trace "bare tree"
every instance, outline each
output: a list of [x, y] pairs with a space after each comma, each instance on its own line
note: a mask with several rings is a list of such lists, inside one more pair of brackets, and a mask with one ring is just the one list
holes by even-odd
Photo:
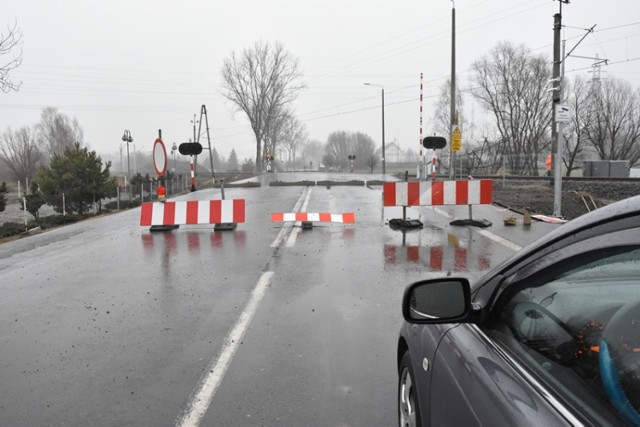
[[[450, 106], [451, 93], [450, 89], [451, 85], [451, 81], [449, 77], [440, 87], [439, 97], [434, 109], [433, 116], [434, 125], [433, 129], [438, 135], [443, 136], [448, 140], [452, 131], [451, 129]], [[467, 124], [464, 113], [464, 99], [458, 85], [456, 87], [456, 106], [459, 123], [458, 123], [461, 129], [465, 129]]]
[[289, 116], [289, 118], [285, 124], [282, 135], [282, 146], [287, 151], [289, 163], [293, 166], [295, 165], [296, 154], [299, 148], [303, 145], [307, 138], [306, 126], [293, 116]]
[[502, 154], [508, 156], [512, 170], [538, 175], [537, 161], [540, 154], [547, 149], [548, 142], [547, 138], [551, 112], [551, 95], [546, 91], [550, 77], [550, 68], [545, 58], [541, 55], [535, 56], [523, 44], [517, 47], [508, 42], [501, 42], [485, 56], [472, 64], [474, 85], [471, 92], [484, 108], [493, 114], [500, 139], [504, 144]]
[[323, 163], [340, 168], [346, 168], [348, 165], [348, 155], [352, 154], [351, 143], [351, 136], [345, 131], [335, 131], [328, 136], [326, 145], [325, 146], [325, 151], [326, 155]]
[[355, 166], [360, 167], [366, 166], [372, 168], [374, 167], [379, 159], [376, 153], [375, 145], [372, 139], [369, 135], [358, 132], [354, 133], [349, 133], [345, 131], [338, 131], [330, 133], [325, 146], [325, 163], [331, 166], [335, 166], [345, 169], [349, 166], [349, 155], [356, 155]]
[[14, 23], [13, 27], [7, 25], [7, 33], [0, 33], [0, 57], [9, 56], [9, 58], [5, 60], [0, 60], [0, 89], [5, 93], [12, 91], [17, 91], [21, 85], [21, 82], [17, 83], [13, 81], [9, 75], [10, 72], [20, 66], [22, 62], [22, 51], [19, 47], [22, 42], [22, 34], [18, 28], [16, 23]]
[[28, 178], [32, 180], [39, 168], [43, 164], [44, 155], [30, 127], [24, 127], [16, 131], [9, 129], [0, 137], [0, 155], [17, 180], [24, 181]]
[[367, 158], [366, 164], [370, 169], [370, 173], [374, 173], [373, 172], [375, 168], [378, 163], [379, 159], [378, 155], [375, 153], [371, 153]]
[[302, 76], [297, 59], [284, 49], [283, 45], [278, 42], [272, 45], [266, 42], [259, 41], [239, 54], [232, 52], [231, 56], [225, 59], [222, 70], [222, 95], [233, 103], [238, 111], [244, 112], [248, 118], [256, 139], [256, 167], [262, 164], [262, 147], [266, 132], [271, 122], [279, 112], [295, 99], [300, 90], [304, 88], [304, 84], [300, 81]]
[[316, 162], [321, 162], [324, 153], [324, 149], [322, 143], [317, 140], [308, 140], [303, 143], [302, 152], [303, 161], [305, 165], [305, 167], [308, 162], [310, 167], [312, 166], [314, 161]]
[[57, 108], [53, 107], [45, 107], [41, 114], [41, 119], [37, 126], [38, 133], [38, 137], [47, 155], [51, 157], [56, 154], [63, 155], [65, 148], [73, 148], [76, 143], [83, 144], [83, 131], [76, 118], [72, 119], [65, 115], [58, 112]]
[[265, 155], [269, 154], [274, 155], [278, 147], [282, 145], [288, 122], [293, 119], [293, 114], [291, 111], [280, 108], [278, 108], [272, 115], [270, 120], [265, 125], [263, 142]]
[[[351, 134], [352, 147], [351, 148], [352, 154], [356, 155], [355, 164], [356, 168], [359, 168], [363, 166], [374, 167], [379, 159], [376, 153], [376, 147], [374, 141], [368, 134], [364, 134], [360, 132]], [[371, 163], [372, 155], [376, 158], [376, 162]]]
[[563, 134], [565, 142], [564, 147], [565, 155], [563, 156], [565, 165], [567, 170], [567, 176], [570, 176], [572, 170], [576, 168], [575, 164], [583, 158], [585, 149], [585, 129], [587, 129], [592, 125], [593, 117], [591, 103], [591, 93], [589, 84], [580, 76], [577, 76], [572, 84], [567, 84], [566, 91], [569, 95], [568, 102], [571, 112], [571, 119]]
[[617, 79], [611, 79], [599, 82], [598, 86], [592, 88], [592, 120], [591, 125], [585, 128], [585, 136], [602, 160], [627, 160], [631, 166], [640, 161], [640, 90], [633, 91], [629, 82]]

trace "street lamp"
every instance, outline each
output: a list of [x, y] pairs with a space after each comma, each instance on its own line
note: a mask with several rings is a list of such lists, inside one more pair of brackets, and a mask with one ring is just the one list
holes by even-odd
[[[127, 175], [127, 181], [126, 186], [129, 187], [130, 175], [130, 166], [129, 147], [129, 143], [133, 142], [133, 139], [129, 130], [124, 130], [124, 133], [122, 137], [122, 141], [126, 142], [127, 148], [127, 164], [128, 168]], [[131, 192], [129, 188], [129, 197], [131, 203]]]
[[382, 84], [368, 83], [364, 83], [364, 85], [371, 86], [377, 86], [381, 88], [382, 102], [382, 174], [384, 175], [386, 174], [385, 153], [385, 126], [384, 107], [385, 103], [384, 102], [384, 87]]

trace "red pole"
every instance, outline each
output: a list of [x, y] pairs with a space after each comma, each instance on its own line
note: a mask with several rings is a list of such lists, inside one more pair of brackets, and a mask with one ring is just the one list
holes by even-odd
[[191, 184], [191, 192], [196, 191], [196, 187], [195, 185], [196, 183], [194, 171], [194, 157], [192, 154], [190, 157], [190, 164]]
[[422, 173], [418, 172], [418, 176], [419, 180], [423, 174], [425, 175], [422, 179], [426, 180], [426, 165], [425, 158], [423, 157], [422, 144], [423, 134], [422, 130], [423, 122], [423, 73], [420, 73], [420, 95], [419, 118], [419, 147], [420, 145], [419, 153], [420, 157], [418, 169], [423, 168], [425, 169]]
[[434, 148], [433, 152], [432, 163], [432, 180], [435, 181], [436, 179], [436, 151]]

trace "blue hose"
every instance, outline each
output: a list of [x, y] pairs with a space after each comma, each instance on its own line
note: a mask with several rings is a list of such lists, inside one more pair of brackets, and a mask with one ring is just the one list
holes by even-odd
[[610, 402], [624, 419], [634, 426], [640, 427], [640, 413], [631, 403], [627, 397], [623, 389], [613, 360], [609, 352], [608, 347], [605, 341], [601, 339], [600, 343], [599, 364], [600, 374], [604, 388]]

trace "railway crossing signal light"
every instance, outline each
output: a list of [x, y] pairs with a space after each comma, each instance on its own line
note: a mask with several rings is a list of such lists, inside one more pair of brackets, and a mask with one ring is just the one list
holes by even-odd
[[424, 138], [422, 142], [423, 146], [427, 149], [441, 149], [445, 147], [446, 145], [446, 140], [444, 137], [432, 136], [428, 136]]
[[180, 144], [178, 149], [181, 155], [199, 155], [202, 151], [202, 145], [199, 143], [193, 143], [189, 142], [191, 143], [182, 143]]

